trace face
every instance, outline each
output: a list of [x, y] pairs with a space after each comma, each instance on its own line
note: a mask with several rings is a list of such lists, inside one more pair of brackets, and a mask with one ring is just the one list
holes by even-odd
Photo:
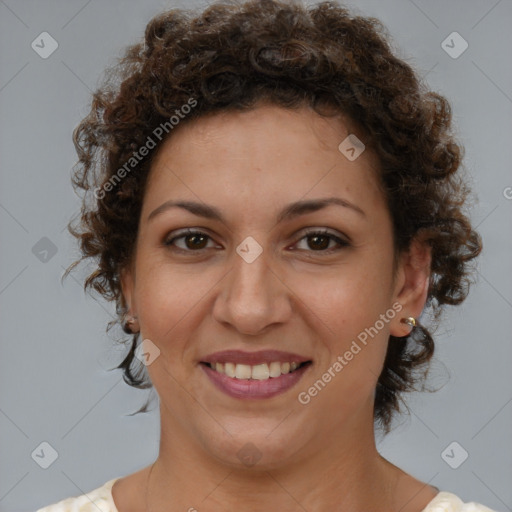
[[146, 368], [160, 398], [162, 429], [176, 445], [230, 465], [241, 465], [244, 455], [258, 457], [260, 467], [273, 467], [307, 457], [343, 432], [355, 435], [373, 430], [373, 393], [383, 365], [389, 335], [404, 336], [411, 329], [399, 323], [401, 317], [419, 315], [423, 306], [426, 277], [415, 272], [404, 257], [393, 274], [393, 240], [391, 219], [377, 180], [378, 161], [368, 149], [352, 162], [337, 147], [353, 130], [340, 118], [322, 118], [308, 108], [292, 111], [267, 105], [248, 112], [214, 114], [178, 127], [161, 148], [152, 166], [144, 198], [134, 262], [122, 275], [123, 292], [131, 313], [138, 316], [142, 340], [150, 340], [149, 353], [157, 354]]

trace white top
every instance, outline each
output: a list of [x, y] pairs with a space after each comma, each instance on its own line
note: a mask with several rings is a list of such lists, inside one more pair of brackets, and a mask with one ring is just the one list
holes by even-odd
[[[111, 490], [118, 477], [107, 482], [102, 486], [86, 494], [76, 497], [67, 498], [57, 503], [37, 510], [37, 512], [119, 512], [114, 503]], [[441, 491], [435, 497], [426, 507], [422, 512], [497, 512], [483, 505], [473, 502], [464, 503], [458, 496], [449, 492]]]

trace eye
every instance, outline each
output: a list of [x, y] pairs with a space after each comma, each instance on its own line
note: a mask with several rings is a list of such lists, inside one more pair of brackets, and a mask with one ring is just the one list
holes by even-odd
[[[317, 230], [308, 232], [299, 240], [298, 244], [303, 240], [308, 240], [307, 245], [312, 250], [309, 252], [317, 252], [330, 253], [341, 249], [350, 245], [349, 242], [326, 230]], [[207, 234], [201, 231], [191, 229], [187, 229], [186, 231], [179, 233], [175, 236], [164, 241], [164, 246], [175, 246], [179, 251], [186, 252], [198, 252], [207, 248], [207, 244], [211, 237]], [[184, 246], [180, 246], [175, 243], [179, 240], [184, 240]], [[338, 247], [329, 247], [333, 241]]]
[[[178, 235], [164, 241], [164, 246], [176, 246], [180, 250], [186, 252], [196, 252], [206, 248], [206, 243], [211, 237], [207, 234], [203, 232], [191, 229], [187, 229], [187, 230]], [[181, 247], [175, 244], [176, 241], [183, 239], [185, 243], [185, 247]]]
[[[313, 250], [311, 252], [319, 252], [330, 253], [341, 249], [350, 245], [348, 241], [342, 239], [336, 235], [326, 230], [317, 230], [308, 232], [298, 241], [307, 240], [306, 245]], [[338, 246], [332, 247], [328, 246], [334, 241]]]

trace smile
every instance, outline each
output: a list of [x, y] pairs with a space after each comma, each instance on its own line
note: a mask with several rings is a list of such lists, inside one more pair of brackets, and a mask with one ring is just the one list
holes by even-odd
[[255, 365], [238, 364], [230, 362], [222, 363], [210, 363], [209, 366], [214, 370], [219, 373], [227, 375], [229, 377], [244, 380], [252, 379], [253, 380], [266, 380], [270, 378], [276, 378], [294, 371], [300, 366], [308, 363], [288, 362], [283, 363], [276, 361], [268, 364], [266, 363]]
[[311, 365], [312, 361], [298, 362], [282, 362], [274, 361], [274, 362], [251, 365], [228, 362], [222, 363], [210, 363], [202, 362], [200, 366], [215, 386], [229, 396], [242, 399], [254, 399], [269, 398], [287, 391], [299, 381]]

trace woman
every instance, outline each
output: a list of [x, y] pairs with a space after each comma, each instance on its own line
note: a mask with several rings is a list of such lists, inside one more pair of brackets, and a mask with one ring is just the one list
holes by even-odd
[[388, 433], [402, 394], [420, 384], [434, 350], [432, 336], [418, 319], [428, 306], [438, 316], [444, 304], [461, 304], [467, 293], [469, 264], [481, 251], [481, 240], [462, 211], [468, 190], [458, 172], [462, 151], [452, 138], [450, 106], [444, 98], [425, 89], [411, 68], [392, 54], [382, 26], [373, 18], [352, 17], [347, 10], [329, 1], [309, 8], [285, 2], [257, 1], [236, 6], [215, 4], [199, 14], [175, 9], [149, 22], [143, 43], [132, 46], [94, 98], [91, 111], [74, 133], [79, 160], [73, 183], [85, 193], [80, 225], [70, 228], [81, 244], [83, 259], [94, 258], [98, 265], [85, 284], [116, 303], [124, 332], [133, 334], [130, 352], [121, 364], [126, 382], [137, 387], [154, 386], [160, 398], [161, 434], [159, 457], [149, 468], [112, 480], [94, 491], [39, 510], [44, 512], [97, 510], [127, 512], [256, 510], [307, 511], [342, 510], [392, 512], [491, 510], [419, 481], [384, 459], [375, 448], [374, 427]]

